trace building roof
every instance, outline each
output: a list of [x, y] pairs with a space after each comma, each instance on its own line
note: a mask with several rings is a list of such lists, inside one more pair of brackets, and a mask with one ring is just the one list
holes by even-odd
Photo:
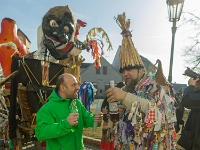
[[27, 36], [19, 29], [17, 30], [22, 33], [29, 42], [31, 43], [31, 42]]
[[34, 59], [34, 57], [33, 56], [36, 51], [31, 52], [29, 53], [24, 56], [26, 58]]
[[180, 89], [185, 89], [187, 86], [187, 84], [182, 84], [172, 83], [175, 94], [174, 92], [175, 95]]
[[[85, 70], [82, 72], [80, 73], [82, 74], [86, 71], [92, 66], [90, 65], [94, 66], [95, 61], [94, 63], [82, 63], [80, 67], [80, 68], [84, 68]], [[112, 67], [114, 66], [108, 62], [104, 57], [101, 57], [100, 60], [101, 62], [103, 60], [107, 62], [116, 72], [117, 73], [120, 75], [120, 73], [118, 72], [119, 71], [114, 68], [116, 67]]]
[[82, 68], [86, 68], [90, 66], [92, 63], [82, 63], [80, 67]]
[[118, 71], [119, 71], [119, 57], [121, 46], [120, 44], [113, 60], [112, 66]]

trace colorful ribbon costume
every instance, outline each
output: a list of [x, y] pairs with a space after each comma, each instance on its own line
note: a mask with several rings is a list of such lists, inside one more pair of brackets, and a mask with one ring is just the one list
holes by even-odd
[[78, 98], [80, 99], [87, 110], [90, 111], [90, 106], [94, 100], [94, 94], [96, 91], [96, 90], [92, 83], [90, 82], [84, 82], [80, 85], [80, 89], [78, 93]]
[[115, 146], [116, 149], [125, 150], [156, 150], [165, 149], [170, 150], [174, 150], [176, 145], [174, 140], [176, 136], [176, 134], [174, 126], [176, 122], [174, 100], [173, 94], [171, 88], [173, 87], [168, 83], [169, 90], [167, 94], [161, 86], [155, 82], [155, 76], [150, 73], [147, 77], [139, 86], [139, 90], [133, 92], [133, 94], [146, 99], [149, 103], [147, 110], [141, 110], [140, 102], [136, 101], [132, 104], [131, 110], [126, 110], [122, 116], [120, 120], [116, 125], [117, 131], [114, 132]]

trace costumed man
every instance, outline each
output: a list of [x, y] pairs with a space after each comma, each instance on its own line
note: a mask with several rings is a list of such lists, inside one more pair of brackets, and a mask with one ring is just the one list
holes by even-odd
[[145, 73], [144, 65], [138, 53], [135, 48], [131, 38], [132, 36], [129, 30], [130, 24], [130, 20], [126, 21], [125, 13], [121, 14], [123, 15], [118, 15], [116, 20], [120, 26], [123, 31], [122, 34], [123, 38], [120, 52], [119, 61], [120, 72], [125, 80], [125, 84], [124, 90], [115, 87], [106, 90], [107, 101], [110, 103], [117, 101], [121, 102], [122, 106], [126, 108], [121, 116], [119, 121], [115, 124], [114, 131], [114, 143], [115, 149], [124, 150], [163, 150], [161, 149], [170, 150], [174, 150], [176, 145], [174, 140], [176, 136], [176, 134], [174, 126], [176, 122], [174, 102], [174, 99], [172, 91], [172, 85], [166, 81], [163, 75], [162, 69], [160, 60], [158, 62], [158, 69], [155, 75], [150, 72]]

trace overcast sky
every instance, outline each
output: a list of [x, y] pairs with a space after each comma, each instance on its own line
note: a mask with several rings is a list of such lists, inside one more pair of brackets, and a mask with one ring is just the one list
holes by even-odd
[[[111, 64], [119, 45], [121, 44], [122, 38], [120, 34], [121, 30], [113, 18], [119, 14], [126, 13], [127, 18], [131, 19], [131, 25], [130, 30], [132, 30], [132, 39], [135, 46], [139, 53], [150, 60], [154, 64], [158, 58], [162, 61], [165, 76], [168, 78], [169, 66], [170, 62], [171, 40], [172, 35], [171, 30], [172, 23], [168, 21], [168, 14], [166, 0], [101, 0], [62, 0], [1, 0], [0, 11], [0, 19], [8, 17], [16, 21], [17, 25], [27, 36], [31, 42], [31, 46], [30, 50], [33, 51], [37, 50], [37, 29], [40, 24], [45, 13], [51, 8], [55, 6], [60, 6], [69, 5], [76, 19], [80, 19], [87, 23], [86, 27], [80, 29], [79, 40], [84, 41], [86, 35], [89, 30], [95, 27], [102, 27], [107, 33], [113, 46], [113, 50], [109, 52], [105, 51], [105, 57]], [[181, 50], [183, 47], [188, 34], [186, 36], [184, 30], [178, 29], [175, 36], [174, 60], [172, 82], [188, 84], [187, 83], [188, 78], [182, 75], [185, 69]], [[200, 3], [200, 0], [185, 0], [183, 11], [192, 11], [196, 10]], [[82, 53], [86, 60], [85, 62], [94, 62], [91, 57], [91, 54], [86, 51]], [[177, 24], [179, 27], [181, 20]]]

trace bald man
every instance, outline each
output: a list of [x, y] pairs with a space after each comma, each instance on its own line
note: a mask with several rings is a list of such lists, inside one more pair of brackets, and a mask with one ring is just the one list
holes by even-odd
[[[46, 149], [49, 150], [84, 150], [83, 137], [82, 139], [83, 128], [89, 127], [93, 127], [93, 123], [96, 122], [100, 123], [102, 120], [102, 112], [97, 113], [95, 116], [86, 110], [86, 109], [79, 99], [77, 99], [78, 95], [79, 86], [77, 81], [75, 77], [70, 74], [66, 73], [59, 76], [57, 80], [56, 87], [51, 94], [47, 103], [41, 107], [36, 116], [36, 123], [35, 132], [36, 136], [39, 141], [46, 141]], [[70, 108], [71, 108], [72, 103], [75, 103], [79, 113], [72, 113]], [[76, 125], [76, 131], [73, 130]]]

